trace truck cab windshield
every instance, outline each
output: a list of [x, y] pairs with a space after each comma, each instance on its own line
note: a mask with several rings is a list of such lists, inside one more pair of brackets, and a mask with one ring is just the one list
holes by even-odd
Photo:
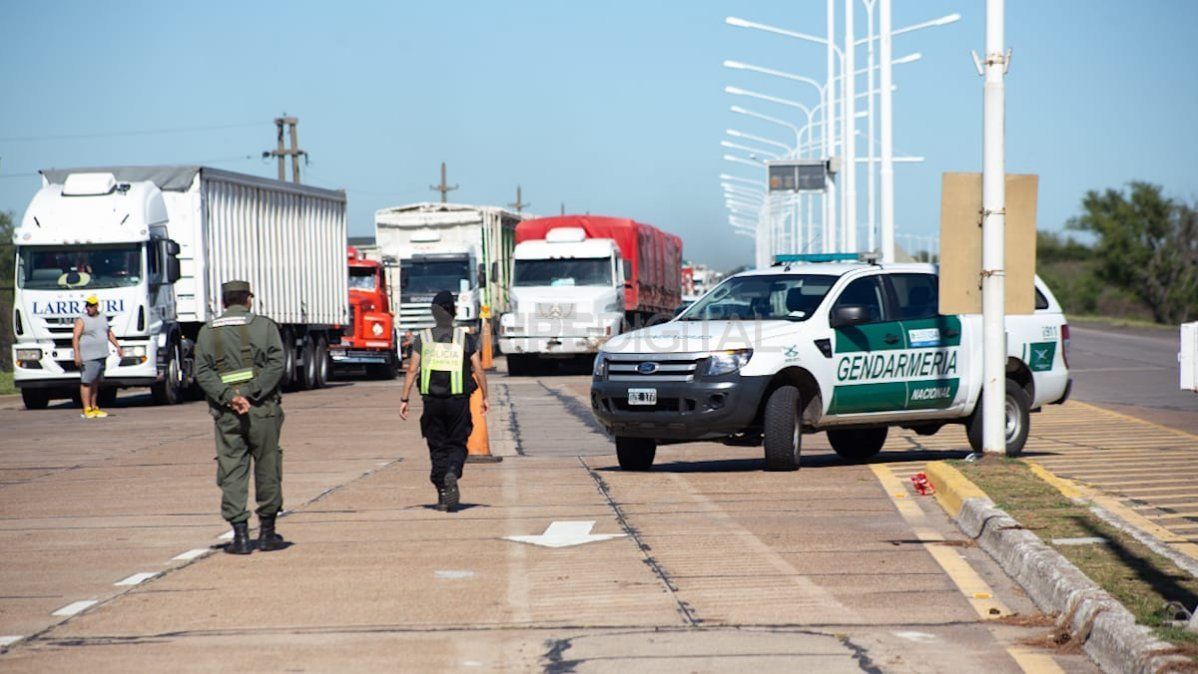
[[349, 267], [348, 288], [352, 290], [374, 291], [376, 288], [376, 270], [372, 268], [356, 267]]
[[113, 288], [138, 285], [142, 277], [142, 257], [143, 243], [124, 243], [120, 244], [73, 247], [21, 247], [17, 255], [18, 261], [17, 279], [19, 288], [35, 290], [87, 289]]
[[514, 285], [518, 287], [547, 286], [612, 286], [612, 259], [609, 257], [597, 258], [520, 259], [515, 261]]
[[430, 294], [445, 290], [457, 292], [463, 279], [469, 280], [469, 264], [467, 259], [435, 260], [427, 260], [416, 259], [401, 262], [401, 284], [405, 293]]
[[719, 320], [776, 320], [803, 321], [812, 316], [838, 278], [830, 275], [812, 275], [781, 274], [777, 275], [754, 275], [735, 277], [727, 280], [687, 309], [677, 320], [688, 321]]

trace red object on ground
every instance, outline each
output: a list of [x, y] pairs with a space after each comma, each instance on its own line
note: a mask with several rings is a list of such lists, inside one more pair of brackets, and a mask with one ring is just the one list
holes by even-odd
[[516, 230], [516, 243], [545, 239], [548, 231], [559, 228], [581, 228], [589, 239], [613, 239], [623, 258], [631, 263], [631, 272], [627, 278], [625, 311], [652, 314], [670, 314], [681, 304], [681, 284], [682, 242], [680, 238], [649, 225], [624, 218], [584, 215], [571, 215], [527, 220], [518, 224]]
[[925, 473], [921, 472], [914, 475], [910, 478], [916, 491], [921, 495], [930, 495], [935, 493], [935, 487], [929, 482]]

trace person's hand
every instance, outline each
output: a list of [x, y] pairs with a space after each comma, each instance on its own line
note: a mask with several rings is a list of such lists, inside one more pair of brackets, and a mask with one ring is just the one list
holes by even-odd
[[409, 402], [401, 402], [399, 412], [401, 419], [406, 421], [409, 416]]
[[74, 362], [77, 368], [78, 367], [82, 367], [82, 359], [79, 353], [77, 351], [74, 356]]
[[241, 395], [237, 395], [232, 398], [230, 402], [230, 407], [239, 415], [243, 415], [249, 412], [251, 405], [247, 398]]
[[488, 413], [490, 406], [488, 400], [484, 397], [482, 401], [482, 412], [484, 415]]

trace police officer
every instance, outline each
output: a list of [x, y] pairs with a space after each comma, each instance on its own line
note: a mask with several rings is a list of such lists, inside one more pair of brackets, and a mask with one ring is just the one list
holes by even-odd
[[278, 550], [290, 545], [275, 531], [275, 520], [283, 505], [281, 481], [281, 451], [278, 444], [283, 418], [279, 389], [285, 366], [283, 346], [276, 323], [250, 312], [254, 295], [247, 281], [228, 281], [221, 286], [225, 314], [202, 327], [195, 348], [195, 379], [206, 395], [215, 423], [217, 482], [222, 491], [222, 515], [233, 527], [233, 539], [225, 551], [234, 554], [250, 554], [253, 548], [248, 533], [247, 497], [251, 458], [253, 462], [259, 525], [258, 549], [264, 551]]
[[481, 387], [484, 414], [488, 409], [486, 377], [482, 366], [476, 337], [462, 328], [454, 328], [453, 321], [456, 311], [452, 293], [442, 290], [433, 298], [432, 305], [435, 327], [420, 332], [413, 340], [412, 353], [402, 390], [400, 415], [405, 421], [408, 417], [410, 392], [419, 373], [419, 390], [423, 398], [423, 410], [420, 422], [422, 435], [427, 441], [432, 465], [430, 479], [438, 492], [437, 509], [455, 513], [460, 499], [458, 481], [462, 474], [467, 452], [466, 443], [473, 429], [469, 401], [475, 387]]

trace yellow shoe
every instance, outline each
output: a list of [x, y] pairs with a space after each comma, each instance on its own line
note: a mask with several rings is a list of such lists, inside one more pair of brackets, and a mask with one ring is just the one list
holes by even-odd
[[92, 418], [92, 408], [88, 408], [84, 407], [80, 415], [82, 419], [83, 418]]
[[109, 414], [97, 407], [91, 409], [90, 418], [105, 418], [109, 416]]

